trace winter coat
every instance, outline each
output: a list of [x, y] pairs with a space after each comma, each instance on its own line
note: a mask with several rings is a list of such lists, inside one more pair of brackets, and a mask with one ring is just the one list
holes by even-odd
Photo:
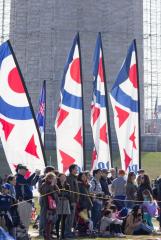
[[[78, 183], [77, 178], [78, 177], [72, 174], [71, 173], [68, 177], [67, 175], [67, 182], [70, 186], [70, 190], [74, 192], [78, 192], [79, 193]], [[78, 203], [79, 199], [79, 194], [75, 193], [71, 193], [70, 196], [70, 200], [71, 204], [74, 203]]]
[[[91, 199], [89, 195], [89, 185], [85, 184], [84, 183], [80, 181], [79, 183], [78, 181], [78, 185], [80, 194], [79, 199], [79, 206], [81, 210], [85, 209], [89, 210], [91, 209], [93, 205]], [[81, 193], [83, 194], [87, 194], [85, 195], [81, 195]], [[89, 196], [86, 196], [87, 195]]]

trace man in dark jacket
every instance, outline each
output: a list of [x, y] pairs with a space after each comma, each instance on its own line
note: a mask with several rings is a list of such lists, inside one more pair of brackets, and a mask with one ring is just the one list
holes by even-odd
[[107, 177], [110, 172], [111, 171], [109, 171], [106, 169], [102, 169], [102, 175], [100, 181], [102, 189], [103, 193], [104, 191], [105, 196], [110, 196], [111, 195], [109, 191], [108, 182], [108, 181]]
[[[66, 221], [65, 233], [65, 237], [74, 237], [71, 231], [71, 230], [74, 225], [75, 216], [76, 206], [79, 200], [79, 194], [73, 193], [71, 193], [70, 196], [71, 214], [67, 216]], [[70, 186], [70, 191], [77, 192], [79, 193], [78, 181], [77, 180], [78, 166], [76, 164], [72, 164], [69, 168], [69, 176], [67, 176], [67, 182]]]
[[32, 188], [37, 182], [39, 178], [40, 172], [41, 171], [37, 170], [30, 176], [31, 177], [25, 178], [25, 176], [28, 170], [26, 166], [20, 165], [18, 165], [16, 180], [16, 184], [15, 188], [16, 192], [16, 197], [19, 202], [18, 209], [21, 221], [24, 225], [26, 229], [27, 233], [28, 232], [30, 221], [32, 209], [32, 199], [33, 197]]

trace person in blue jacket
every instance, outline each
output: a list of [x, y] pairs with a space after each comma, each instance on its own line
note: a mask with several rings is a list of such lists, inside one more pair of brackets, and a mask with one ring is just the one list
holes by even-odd
[[21, 221], [24, 225], [26, 229], [27, 233], [28, 232], [31, 216], [32, 208], [32, 204], [33, 194], [32, 189], [33, 191], [33, 186], [37, 183], [39, 179], [40, 171], [38, 170], [35, 171], [30, 177], [26, 178], [25, 176], [28, 170], [26, 166], [19, 164], [16, 170], [17, 171], [16, 182], [15, 191], [16, 189], [16, 197], [19, 202], [18, 209]]

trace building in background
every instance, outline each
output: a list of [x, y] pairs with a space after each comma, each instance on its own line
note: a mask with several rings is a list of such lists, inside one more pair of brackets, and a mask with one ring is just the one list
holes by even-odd
[[153, 135], [156, 134], [161, 134], [161, 94], [160, 96], [161, 88], [161, 0], [143, 0], [143, 11], [144, 9], [143, 22], [144, 27], [143, 29], [144, 37], [143, 41], [144, 51], [144, 98], [145, 120], [145, 134]]
[[[22, 0], [4, 0], [0, 2], [0, 11], [4, 17], [7, 14], [8, 20], [3, 19], [0, 29], [0, 40], [2, 41], [8, 36], [10, 39], [17, 57], [21, 69], [35, 110], [37, 109], [39, 92], [42, 85], [43, 80], [46, 80], [47, 90], [47, 114], [46, 125], [47, 131], [46, 140], [48, 149], [54, 149], [55, 145], [55, 141], [54, 122], [58, 105], [59, 93], [63, 70], [67, 55], [71, 46], [72, 40], [76, 32], [80, 31], [80, 36], [82, 55], [82, 64], [85, 112], [85, 120], [86, 142], [87, 149], [91, 149], [92, 143], [92, 134], [90, 126], [90, 103], [92, 92], [92, 62], [96, 38], [98, 31], [102, 33], [103, 46], [106, 72], [107, 86], [109, 91], [116, 78], [118, 72], [125, 57], [128, 47], [133, 39], [136, 38], [138, 50], [141, 102], [141, 129], [143, 132], [144, 126], [144, 91], [143, 68], [143, 2], [132, 0], [121, 0], [117, 1], [109, 0], [84, 0], [80, 1], [70, 0], [63, 0], [59, 1], [55, 0], [44, 0], [36, 1], [30, 0], [26, 1]], [[117, 143], [113, 123], [113, 121], [111, 121], [113, 148], [117, 148]], [[111, 120], [114, 116], [111, 113]]]

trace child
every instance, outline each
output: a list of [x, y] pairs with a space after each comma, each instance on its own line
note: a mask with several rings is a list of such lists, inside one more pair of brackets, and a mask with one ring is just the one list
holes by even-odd
[[46, 208], [45, 223], [45, 229], [44, 238], [45, 240], [49, 240], [52, 239], [51, 233], [53, 229], [53, 225], [56, 223], [57, 217], [57, 210], [56, 212], [58, 201], [58, 194], [59, 190], [56, 184], [56, 175], [53, 173], [47, 173], [45, 177], [45, 181], [40, 188], [40, 192], [42, 196], [42, 205], [43, 203], [45, 210]]
[[122, 221], [118, 219], [114, 218], [112, 218], [112, 210], [108, 209], [104, 211], [104, 215], [101, 219], [100, 232], [102, 233], [102, 237], [108, 237], [112, 235], [120, 238], [124, 237], [123, 233], [122, 232], [121, 227]]
[[151, 227], [154, 229], [154, 227], [152, 221], [152, 217], [154, 217], [158, 215], [158, 207], [157, 203], [153, 198], [149, 190], [148, 191], [147, 189], [143, 191], [143, 197], [144, 201], [142, 205], [143, 209], [144, 216], [144, 220], [146, 220], [146, 223]]
[[12, 208], [12, 204], [15, 204], [16, 200], [10, 195], [10, 184], [6, 183], [2, 185], [2, 193], [0, 195], [0, 215], [2, 220], [2, 217], [5, 221], [5, 226], [10, 234], [15, 237], [16, 235], [16, 227], [19, 223], [19, 217], [17, 211], [17, 206], [13, 206]]

